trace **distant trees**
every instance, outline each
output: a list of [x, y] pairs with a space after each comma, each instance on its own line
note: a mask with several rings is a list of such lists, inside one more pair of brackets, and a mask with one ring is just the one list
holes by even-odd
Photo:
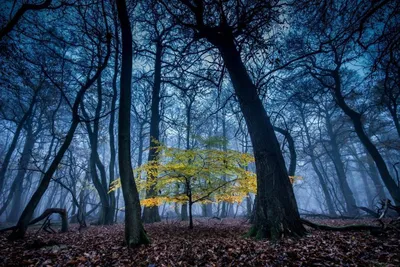
[[[85, 93], [98, 78], [107, 65], [110, 54], [111, 36], [107, 31], [97, 39], [97, 50], [91, 50], [92, 54], [86, 53], [85, 57], [92, 56], [92, 60], [100, 58], [101, 59], [94, 72], [90, 69], [95, 66], [91, 65], [87, 73], [84, 72], [85, 79], [79, 84], [73, 103], [69, 103], [72, 113], [72, 122], [69, 127], [68, 132], [62, 144], [59, 148], [54, 158], [44, 174], [38, 186], [22, 213], [17, 223], [16, 228], [9, 237], [11, 239], [15, 239], [22, 238], [25, 234], [26, 230], [34, 212], [46, 190], [63, 157], [72, 141], [75, 132], [81, 120], [79, 113], [79, 108], [84, 98]], [[64, 98], [66, 98], [66, 94], [64, 90], [64, 85], [62, 80], [56, 80], [57, 76], [54, 71], [54, 65], [50, 65], [46, 67], [40, 64], [43, 75], [50, 80], [53, 85], [59, 90], [64, 93]], [[67, 56], [61, 58], [62, 61], [66, 62], [69, 60]], [[38, 64], [46, 62], [48, 63], [53, 63], [48, 58], [43, 62], [39, 62]], [[64, 100], [68, 102], [68, 98]]]
[[[19, 221], [11, 238], [22, 237], [32, 216], [48, 208], [61, 208], [70, 213], [71, 220], [84, 226], [86, 220], [108, 225], [125, 217], [125, 242], [130, 246], [148, 242], [142, 223], [159, 222], [165, 210], [192, 225], [192, 215], [231, 217], [235, 211], [255, 218], [251, 235], [278, 239], [286, 235], [301, 236], [305, 231], [299, 213], [316, 212], [326, 213], [332, 216], [362, 216], [360, 205], [372, 209], [378, 201], [390, 196], [397, 204], [400, 200], [399, 171], [399, 46], [400, 4], [396, 1], [297, 1], [290, 3], [278, 1], [160, 0], [127, 2], [118, 0], [115, 5], [106, 1], [38, 1], [18, 3], [0, 10], [1, 29], [0, 34], [0, 131], [5, 133], [0, 136], [0, 218], [12, 222]], [[216, 198], [207, 183], [211, 181], [218, 186], [233, 181], [228, 173], [211, 174], [200, 170], [201, 176], [185, 174], [166, 180], [166, 155], [157, 148], [159, 143], [186, 156], [178, 162], [187, 170], [213, 155], [235, 151], [254, 154], [255, 164], [239, 167], [244, 171], [256, 171], [258, 190], [240, 196], [228, 189], [225, 200], [203, 203], [200, 191]], [[120, 177], [125, 206], [119, 198], [121, 190], [109, 192], [114, 180]], [[201, 143], [212, 135], [225, 141], [215, 146]], [[246, 199], [246, 205], [230, 204], [228, 196]], [[141, 167], [147, 172], [139, 172], [136, 187], [132, 168]], [[140, 199], [153, 200], [155, 205], [145, 205], [141, 213]], [[173, 204], [174, 213], [167, 200], [174, 196], [183, 198]], [[304, 177], [292, 186], [290, 176]], [[161, 201], [164, 209], [159, 212]]]
[[[383, 15], [394, 3], [388, 1], [385, 3], [381, 3], [375, 6], [370, 6], [366, 3], [362, 5], [364, 9], [357, 14], [351, 13], [352, 6], [339, 4], [339, 11], [334, 6], [328, 5], [325, 10], [318, 10], [316, 14], [326, 17], [319, 23], [319, 27], [316, 26], [311, 29], [312, 34], [319, 34], [323, 37], [319, 40], [314, 40], [325, 50], [324, 54], [313, 56], [308, 59], [305, 66], [309, 74], [321, 84], [332, 96], [335, 102], [349, 118], [359, 139], [373, 159], [385, 185], [394, 200], [398, 202], [400, 198], [400, 189], [395, 183], [392, 177], [381, 153], [366, 132], [366, 124], [364, 120], [365, 107], [358, 107], [354, 100], [360, 97], [356, 94], [360, 91], [350, 77], [353, 73], [346, 67], [349, 63], [354, 62], [361, 57], [357, 53], [360, 48], [369, 50], [368, 46], [374, 47], [373, 42], [366, 34], [363, 34], [363, 28], [374, 20], [375, 15]], [[350, 27], [346, 29], [341, 28], [341, 24], [335, 24], [344, 20], [350, 21]], [[381, 34], [382, 39], [388, 33], [377, 30], [375, 33]], [[396, 18], [387, 17], [390, 26]], [[372, 89], [364, 86], [364, 90], [369, 91]], [[357, 36], [356, 42], [351, 38]]]

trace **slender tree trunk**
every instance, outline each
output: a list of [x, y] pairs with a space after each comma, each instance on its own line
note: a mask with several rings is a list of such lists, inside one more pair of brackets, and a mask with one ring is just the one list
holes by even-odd
[[257, 194], [256, 221], [250, 234], [254, 235], [259, 238], [269, 237], [273, 239], [278, 239], [285, 235], [293, 235], [302, 236], [305, 232], [298, 212], [297, 205], [292, 186], [290, 182], [281, 150], [272, 125], [268, 116], [258, 95], [257, 89], [251, 80], [243, 63], [239, 53], [235, 46], [233, 36], [225, 30], [223, 38], [213, 36], [207, 38], [218, 47], [227, 68], [249, 131], [252, 143], [255, 158], [257, 179]]
[[23, 180], [27, 171], [33, 148], [35, 143], [35, 140], [30, 119], [26, 127], [27, 131], [27, 134], [22, 154], [19, 164], [19, 169], [17, 175], [14, 180], [13, 185], [15, 184], [15, 188], [11, 187], [9, 195], [10, 194], [14, 193], [13, 202], [12, 200], [11, 210], [8, 217], [8, 222], [17, 222], [18, 218], [19, 218], [22, 207]]
[[[154, 80], [154, 84], [152, 94], [151, 114], [150, 127], [150, 142], [148, 158], [148, 162], [151, 163], [155, 170], [157, 169], [158, 161], [158, 150], [160, 135], [159, 127], [160, 121], [159, 107], [160, 103], [161, 75], [162, 45], [160, 38], [156, 44], [155, 72]], [[143, 218], [144, 223], [152, 223], [161, 221], [159, 213], [158, 206], [154, 206], [152, 207], [144, 207]], [[147, 178], [150, 183], [150, 187], [146, 192], [146, 198], [151, 198], [156, 196], [157, 192], [155, 188], [157, 176], [153, 174], [157, 171], [148, 173]]]
[[366, 162], [368, 166], [368, 173], [370, 177], [373, 182], [376, 192], [376, 196], [381, 200], [385, 199], [386, 197], [383, 184], [382, 184], [380, 176], [378, 172], [375, 164], [374, 161], [368, 151], [367, 151], [364, 146], [366, 157]]
[[337, 142], [335, 133], [334, 133], [328, 112], [325, 112], [325, 118], [328, 136], [329, 136], [329, 140], [331, 151], [332, 158], [338, 179], [340, 188], [343, 194], [345, 200], [347, 213], [352, 216], [360, 214], [359, 213], [353, 193], [348, 183], [346, 174], [343, 163], [341, 157], [340, 150]]
[[372, 209], [374, 208], [373, 202], [374, 198], [372, 194], [371, 190], [369, 186], [367, 178], [367, 174], [365, 170], [361, 165], [362, 164], [358, 163], [359, 173], [363, 182], [364, 190], [366, 195], [367, 201], [367, 206]]
[[319, 181], [325, 198], [328, 211], [330, 215], [335, 215], [335, 209], [333, 203], [333, 201], [329, 192], [327, 184], [324, 178], [317, 165], [313, 147], [309, 130], [308, 126], [305, 119], [305, 115], [301, 109], [300, 113], [306, 136], [307, 143], [309, 156], [310, 156], [312, 166], [314, 170], [317, 175]]
[[249, 218], [250, 220], [252, 213], [252, 202], [250, 194], [248, 194], [246, 198], [246, 202], [247, 214], [247, 218]]
[[[115, 36], [115, 47], [114, 68], [114, 72], [112, 81], [112, 85], [113, 93], [111, 101], [111, 110], [109, 126], [109, 134], [110, 142], [109, 140], [110, 152], [109, 175], [109, 183], [111, 184], [115, 179], [115, 162], [116, 158], [115, 139], [114, 131], [115, 123], [115, 113], [117, 97], [118, 92], [117, 91], [117, 81], [119, 70], [119, 39], [117, 18], [115, 18], [114, 21], [115, 30], [114, 28]], [[117, 210], [116, 212], [116, 202], [115, 191], [109, 192], [110, 206], [110, 213], [112, 216], [112, 221], [115, 222]]]
[[[226, 125], [226, 111], [224, 108], [222, 111], [222, 134], [224, 141], [222, 146], [222, 150], [225, 152], [227, 152], [228, 144], [227, 132]], [[221, 213], [220, 217], [223, 218], [228, 217], [228, 203], [226, 202], [222, 202]], [[222, 178], [225, 183], [227, 180], [227, 178], [224, 174]]]
[[293, 138], [289, 132], [288, 130], [283, 129], [279, 127], [274, 126], [274, 130], [278, 132], [283, 135], [286, 139], [288, 143], [289, 150], [290, 156], [290, 161], [288, 171], [288, 175], [291, 176], [295, 176], [296, 167], [297, 159], [297, 155]]
[[191, 188], [190, 180], [187, 180], [187, 186], [188, 190], [187, 194], [188, 198], [189, 217], [189, 229], [193, 229], [193, 217], [192, 210], [193, 202]]
[[125, 0], [117, 0], [116, 2], [122, 34], [122, 59], [120, 85], [120, 102], [118, 122], [118, 158], [121, 184], [125, 205], [125, 242], [128, 247], [132, 247], [140, 244], [144, 244], [149, 242], [141, 221], [141, 210], [139, 196], [132, 171], [130, 133], [131, 118], [130, 114], [131, 104], [131, 91], [132, 61], [133, 56], [132, 47], [132, 33], [127, 8]]
[[[107, 183], [106, 170], [103, 164], [100, 159], [98, 151], [99, 120], [96, 118], [100, 117], [102, 106], [102, 85], [101, 74], [97, 80], [97, 96], [98, 96], [96, 109], [95, 110], [95, 118], [92, 129], [91, 123], [89, 121], [85, 122], [90, 142], [91, 151], [90, 162], [90, 166], [93, 183], [99, 195], [101, 203], [101, 210], [98, 222], [99, 225], [113, 224], [113, 211], [110, 207], [110, 201], [108, 193], [108, 187]], [[86, 111], [82, 103], [82, 112], [87, 120], [89, 120], [89, 116]], [[100, 178], [97, 172], [97, 168], [99, 170]]]
[[384, 160], [382, 156], [376, 147], [369, 138], [365, 132], [363, 126], [362, 119], [362, 115], [349, 107], [346, 102], [342, 94], [340, 74], [339, 73], [340, 64], [332, 73], [332, 77], [334, 78], [335, 84], [333, 88], [333, 94], [335, 98], [338, 105], [351, 120], [357, 135], [364, 146], [373, 159], [384, 183], [394, 201], [395, 201], [396, 205], [400, 205], [400, 188], [396, 184], [390, 173]]
[[[191, 98], [190, 101], [186, 106], [186, 150], [189, 150], [190, 148], [190, 141], [191, 125], [192, 121], [191, 120], [191, 113], [193, 102]], [[186, 202], [182, 204], [181, 209], [181, 220], [183, 221], [187, 221], [188, 219], [188, 203]], [[191, 190], [187, 186], [188, 183], [187, 183], [183, 186], [185, 186], [184, 190], [186, 193]]]
[[35, 89], [34, 95], [31, 101], [28, 109], [24, 114], [20, 121], [18, 122], [16, 130], [13, 137], [12, 141], [4, 159], [1, 166], [0, 173], [0, 196], [3, 192], [3, 190], [5, 179], [5, 175], [7, 171], [8, 167], [10, 163], [11, 157], [17, 145], [22, 130], [26, 121], [31, 115], [36, 101], [36, 97], [39, 90], [38, 88], [36, 91]]
[[366, 195], [368, 205], [367, 206], [372, 209], [373, 209], [374, 196], [373, 195], [370, 188], [367, 177], [369, 176], [367, 173], [367, 169], [363, 161], [358, 156], [356, 147], [355, 147], [353, 143], [350, 147], [349, 151], [355, 159], [357, 168], [363, 182], [363, 184]]
[[144, 122], [141, 122], [139, 126], [139, 140], [138, 157], [138, 166], [139, 168], [142, 164], [143, 162], [143, 158], [144, 136], [143, 130], [144, 132]]

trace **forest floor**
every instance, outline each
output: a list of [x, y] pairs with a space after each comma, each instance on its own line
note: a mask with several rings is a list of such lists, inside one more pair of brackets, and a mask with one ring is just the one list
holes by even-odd
[[[152, 242], [150, 245], [129, 249], [123, 246], [123, 225], [105, 226], [91, 226], [79, 232], [76, 225], [71, 225], [68, 233], [59, 233], [51, 234], [44, 232], [37, 233], [37, 229], [30, 229], [26, 239], [21, 242], [10, 242], [6, 240], [7, 233], [0, 234], [0, 266], [63, 266], [67, 265], [76, 266], [173, 266], [400, 266], [400, 233], [394, 230], [372, 235], [369, 231], [351, 232], [328, 232], [309, 229], [309, 234], [301, 239], [285, 239], [277, 244], [266, 240], [260, 241], [244, 237], [250, 226], [244, 219], [226, 219], [221, 221], [213, 219], [195, 219], [195, 229], [189, 230], [186, 223], [174, 221], [157, 223], [145, 226]], [[373, 220], [312, 220], [316, 222], [332, 225], [344, 225], [354, 223], [362, 223], [373, 224]]]

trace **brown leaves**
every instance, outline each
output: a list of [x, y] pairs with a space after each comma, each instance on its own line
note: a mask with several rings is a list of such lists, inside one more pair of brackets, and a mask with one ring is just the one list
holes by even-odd
[[[27, 239], [22, 242], [7, 242], [4, 234], [0, 235], [0, 265], [15, 266], [51, 266], [58, 265], [81, 266], [228, 266], [364, 266], [374, 265], [400, 266], [400, 249], [399, 232], [389, 232], [379, 235], [372, 235], [368, 232], [327, 232], [310, 230], [309, 235], [298, 240], [292, 239], [286, 239], [279, 243], [274, 244], [266, 240], [258, 241], [242, 237], [248, 231], [249, 225], [240, 220], [231, 220], [225, 219], [222, 224], [216, 224], [211, 220], [196, 220], [197, 226], [192, 230], [187, 229], [187, 225], [181, 222], [159, 223], [145, 226], [152, 242], [150, 245], [132, 249], [128, 249], [123, 246], [123, 225], [119, 225], [104, 227], [91, 227], [83, 232], [78, 232], [76, 227], [72, 227], [70, 233], [60, 234], [50, 234], [44, 233], [40, 236], [35, 236], [33, 232], [28, 233]], [[331, 224], [355, 223], [344, 221], [329, 221], [320, 221], [320, 223]]]

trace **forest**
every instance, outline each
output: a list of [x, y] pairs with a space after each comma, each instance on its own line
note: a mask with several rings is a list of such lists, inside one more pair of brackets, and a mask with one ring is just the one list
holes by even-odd
[[400, 266], [400, 0], [0, 0], [0, 266], [381, 266]]

